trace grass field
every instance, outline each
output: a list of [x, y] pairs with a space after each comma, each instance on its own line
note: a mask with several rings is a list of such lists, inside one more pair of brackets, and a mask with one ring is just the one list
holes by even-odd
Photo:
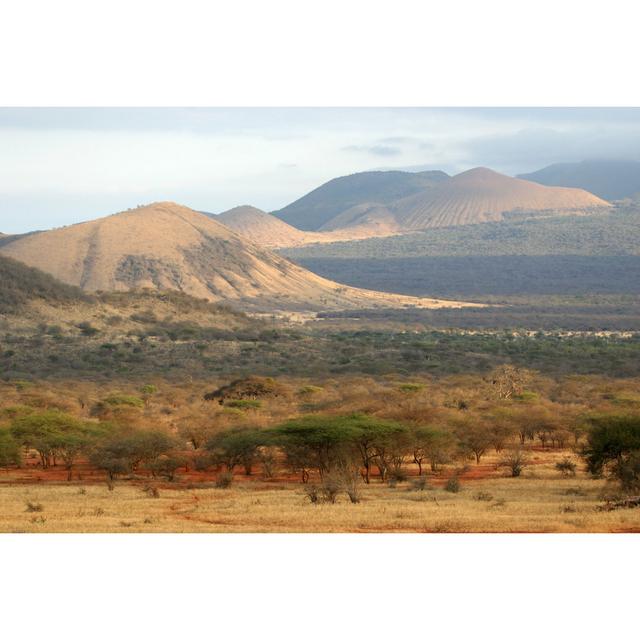
[[460, 492], [452, 493], [444, 490], [445, 477], [430, 477], [427, 489], [417, 491], [410, 482], [391, 487], [377, 482], [361, 487], [361, 503], [352, 505], [345, 495], [340, 495], [336, 504], [311, 504], [300, 483], [266, 481], [249, 479], [235, 482], [230, 489], [215, 489], [211, 482], [160, 484], [157, 498], [144, 491], [144, 483], [119, 482], [111, 493], [103, 483], [84, 484], [60, 482], [20, 484], [5, 473], [0, 476], [0, 532], [124, 532], [413, 532], [436, 533], [475, 532], [640, 532], [640, 509], [598, 510], [607, 487], [605, 481], [592, 479], [580, 470], [576, 477], [562, 478], [553, 466], [560, 453], [539, 451], [520, 478], [505, 477], [490, 459], [478, 466], [470, 465], [468, 472], [462, 475]]

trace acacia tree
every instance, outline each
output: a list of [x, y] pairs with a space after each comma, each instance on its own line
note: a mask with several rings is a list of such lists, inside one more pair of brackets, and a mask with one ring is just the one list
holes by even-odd
[[206, 445], [206, 449], [211, 453], [212, 459], [216, 464], [224, 464], [228, 472], [232, 472], [236, 466], [244, 467], [245, 475], [251, 475], [253, 466], [257, 461], [260, 448], [267, 443], [267, 437], [264, 432], [258, 429], [244, 428], [237, 428], [231, 430], [223, 431], [210, 438]]
[[109, 434], [93, 448], [90, 457], [92, 464], [106, 473], [109, 487], [113, 488], [113, 483], [118, 476], [135, 472], [141, 464], [145, 464], [152, 468], [154, 463], [159, 457], [172, 451], [176, 446], [175, 440], [168, 434], [162, 431], [145, 430], [137, 428], [113, 427]]
[[449, 432], [437, 428], [424, 426], [413, 429], [413, 461], [418, 467], [418, 475], [422, 476], [423, 470], [423, 464], [426, 460], [430, 465], [431, 471], [435, 474], [439, 469], [440, 465], [444, 464], [450, 460], [453, 454], [455, 447], [455, 437]]
[[187, 459], [183, 456], [170, 453], [168, 454], [162, 454], [147, 464], [154, 477], [157, 475], [163, 477], [172, 483], [174, 481], [176, 472], [179, 468], [186, 467], [187, 463]]
[[620, 483], [622, 489], [626, 491], [640, 491], [640, 416], [634, 415], [619, 415], [613, 414], [594, 417], [589, 420], [592, 427], [588, 435], [588, 441], [582, 452], [589, 470], [593, 475], [598, 476], [608, 473]]
[[457, 421], [456, 431], [462, 450], [475, 456], [476, 464], [479, 464], [480, 460], [492, 443], [492, 434], [486, 425], [471, 418]]
[[512, 407], [512, 419], [518, 434], [521, 446], [525, 444], [526, 440], [534, 440], [539, 433], [546, 430], [548, 426], [553, 423], [553, 418], [546, 406], [536, 404]]
[[488, 427], [491, 437], [491, 444], [497, 453], [500, 453], [511, 438], [515, 435], [514, 416], [514, 412], [512, 407], [503, 405], [492, 408], [488, 413]]
[[356, 454], [355, 440], [358, 434], [357, 426], [350, 417], [334, 416], [307, 415], [297, 419], [291, 420], [270, 430], [275, 442], [284, 452], [290, 465], [303, 471], [303, 482], [308, 476], [308, 469], [316, 469], [321, 477], [330, 472], [341, 463], [352, 460]]
[[308, 470], [316, 469], [321, 477], [339, 468], [343, 474], [345, 469], [357, 469], [360, 465], [364, 467], [363, 480], [369, 484], [372, 465], [378, 466], [383, 482], [389, 467], [399, 469], [410, 448], [407, 444], [407, 428], [399, 422], [357, 413], [344, 416], [330, 416], [310, 415], [289, 421], [271, 430], [275, 442], [284, 452], [290, 465], [302, 471], [303, 481], [308, 480]]
[[371, 469], [373, 465], [379, 466], [381, 481], [385, 481], [386, 471], [390, 466], [398, 470], [403, 463], [405, 457], [411, 449], [408, 429], [399, 422], [361, 414], [354, 414], [346, 418], [347, 423], [354, 429], [353, 438], [353, 443], [359, 455], [364, 471], [363, 478], [366, 484], [370, 484]]
[[39, 412], [34, 412], [18, 416], [12, 421], [11, 432], [15, 439], [27, 448], [35, 449], [39, 454], [43, 469], [55, 465], [58, 456], [62, 459], [68, 472], [67, 479], [71, 480], [73, 467], [79, 455], [85, 453], [102, 430], [96, 423], [80, 420], [56, 409]]
[[13, 437], [10, 432], [4, 429], [0, 429], [0, 468], [9, 467], [15, 465], [19, 465], [21, 461], [20, 449], [20, 445]]
[[54, 435], [53, 440], [54, 451], [58, 452], [64, 463], [65, 468], [67, 471], [67, 480], [71, 481], [74, 466], [78, 458], [89, 451], [91, 447], [103, 433], [103, 428], [99, 425], [83, 421], [80, 421], [76, 424], [72, 424], [67, 428]]

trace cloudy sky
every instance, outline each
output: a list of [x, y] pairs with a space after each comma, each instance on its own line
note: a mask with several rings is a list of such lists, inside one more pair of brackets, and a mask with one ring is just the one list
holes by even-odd
[[385, 168], [419, 169], [438, 168], [452, 174], [476, 166], [486, 166], [511, 175], [541, 168], [553, 162], [626, 158], [640, 160], [640, 109], [584, 108], [437, 108], [335, 108], [278, 109], [274, 108], [202, 109], [172, 108], [115, 109], [0, 108], [0, 232], [16, 233], [71, 224], [157, 200], [172, 200], [196, 209], [217, 213], [240, 204], [251, 204], [269, 211], [280, 208], [333, 177], [366, 170]]

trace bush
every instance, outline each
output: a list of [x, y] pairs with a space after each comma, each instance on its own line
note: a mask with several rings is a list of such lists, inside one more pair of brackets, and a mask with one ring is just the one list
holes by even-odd
[[360, 502], [359, 479], [359, 474], [357, 470], [351, 469], [344, 469], [341, 474], [342, 486], [349, 499], [352, 504], [356, 504]]
[[8, 431], [0, 428], [0, 467], [8, 467], [14, 465], [19, 465], [21, 461], [21, 453], [19, 444]]
[[144, 408], [144, 402], [141, 398], [134, 396], [130, 395], [118, 394], [113, 394], [104, 399], [104, 403], [111, 406], [125, 406], [139, 408]]
[[518, 477], [521, 475], [523, 468], [529, 463], [520, 449], [514, 449], [502, 458], [498, 465], [499, 466], [507, 467], [510, 471], [512, 477]]
[[320, 499], [317, 485], [305, 485], [304, 490], [306, 495], [309, 499], [312, 504], [317, 504]]
[[90, 323], [85, 321], [78, 324], [75, 326], [79, 329], [83, 336], [92, 337], [98, 334], [99, 330], [91, 325]]
[[175, 474], [178, 469], [186, 466], [186, 459], [181, 456], [169, 455], [161, 455], [155, 460], [149, 463], [148, 467], [154, 475], [158, 475], [166, 479], [171, 482], [175, 479]]
[[320, 490], [323, 502], [334, 504], [342, 488], [342, 484], [339, 479], [331, 475], [324, 478], [321, 485]]
[[236, 399], [234, 400], [230, 400], [225, 403], [225, 406], [228, 407], [240, 409], [256, 409], [260, 408], [262, 404], [260, 400], [246, 399]]
[[396, 388], [400, 391], [404, 393], [416, 393], [424, 389], [426, 385], [419, 383], [405, 383], [400, 385]]
[[474, 499], [480, 501], [485, 501], [489, 502], [493, 500], [493, 495], [487, 492], [481, 491], [474, 495]]
[[233, 480], [233, 474], [227, 470], [226, 472], [220, 473], [217, 477], [215, 481], [215, 487], [221, 489], [225, 489], [229, 488], [232, 484]]
[[399, 483], [405, 482], [407, 479], [407, 474], [404, 470], [400, 469], [394, 469], [389, 472], [389, 479], [388, 481], [390, 485], [394, 486]]
[[159, 492], [158, 488], [151, 485], [145, 485], [142, 490], [145, 493], [150, 497], [155, 498], [159, 498]]
[[423, 491], [429, 488], [428, 482], [426, 476], [420, 476], [412, 480], [409, 489], [411, 491]]
[[156, 386], [152, 384], [146, 384], [140, 388], [140, 392], [145, 396], [148, 396], [156, 394], [158, 390]]
[[445, 491], [453, 493], [457, 493], [460, 491], [461, 485], [458, 477], [453, 475], [447, 482], [445, 486]]
[[576, 475], [576, 471], [577, 465], [572, 461], [566, 457], [561, 461], [556, 463], [555, 468], [561, 473], [563, 477], [568, 477]]
[[305, 385], [299, 389], [298, 394], [303, 396], [306, 395], [311, 395], [323, 391], [322, 387], [311, 385]]
[[640, 491], [640, 416], [630, 415], [606, 415], [591, 418], [592, 428], [588, 436], [588, 442], [582, 454], [586, 459], [589, 471], [596, 476], [601, 476], [606, 471], [614, 478], [618, 480], [623, 491], [633, 492]]

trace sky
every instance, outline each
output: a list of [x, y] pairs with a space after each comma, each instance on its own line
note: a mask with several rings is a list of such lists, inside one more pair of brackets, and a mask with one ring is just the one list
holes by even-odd
[[640, 159], [640, 108], [186, 108], [0, 108], [0, 233], [19, 233], [62, 226], [106, 215], [154, 201], [173, 200], [197, 210], [218, 213], [245, 203], [270, 211], [280, 208], [334, 177], [374, 169], [440, 169], [452, 174], [477, 166], [486, 166], [509, 175], [537, 170], [552, 163], [597, 159]]

